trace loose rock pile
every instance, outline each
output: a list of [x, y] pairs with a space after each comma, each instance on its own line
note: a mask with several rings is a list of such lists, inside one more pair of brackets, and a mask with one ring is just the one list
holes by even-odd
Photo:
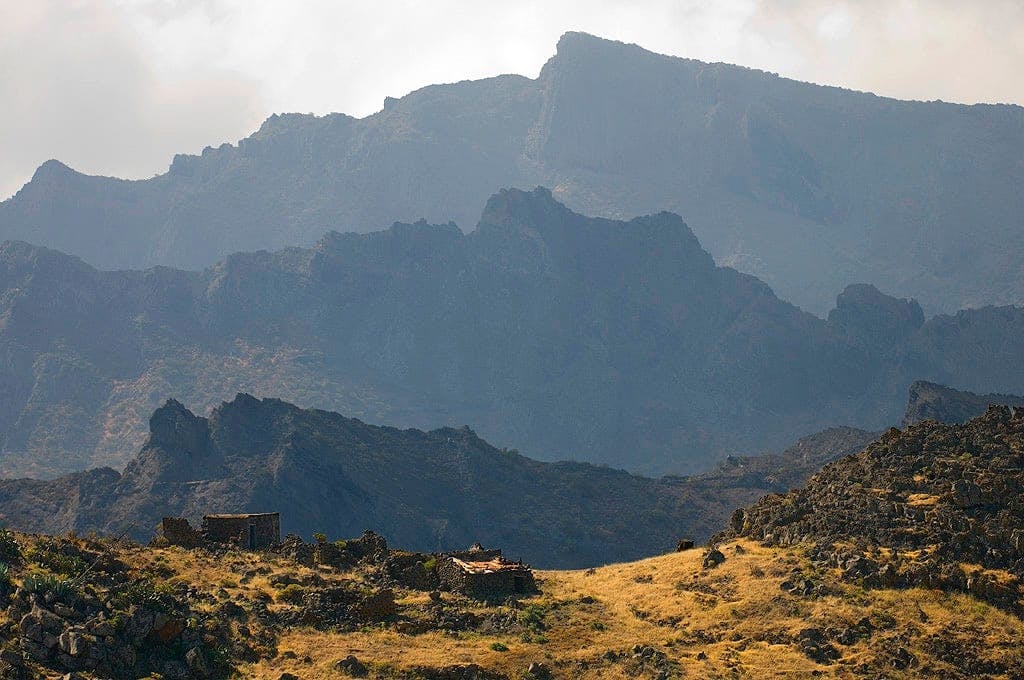
[[862, 452], [827, 466], [801, 490], [768, 496], [749, 508], [735, 512], [729, 529], [714, 540], [745, 536], [774, 545], [814, 544], [810, 555], [818, 564], [839, 569], [845, 577], [871, 586], [902, 587], [916, 585], [963, 591], [1004, 608], [1021, 609], [1021, 581], [1024, 577], [1024, 409], [992, 405], [984, 415], [960, 426], [929, 421], [900, 430], [892, 429]]
[[92, 671], [104, 677], [122, 678], [139, 677], [156, 671], [166, 678], [207, 678], [214, 675], [215, 667], [212, 643], [219, 643], [187, 603], [166, 595], [122, 608], [125, 604], [116, 598], [99, 597], [93, 588], [30, 591], [23, 587], [13, 593], [8, 612], [17, 623], [18, 643], [26, 658], [45, 666], [66, 671]]

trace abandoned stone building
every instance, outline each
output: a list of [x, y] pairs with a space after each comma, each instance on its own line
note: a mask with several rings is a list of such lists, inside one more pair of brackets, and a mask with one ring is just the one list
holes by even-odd
[[246, 550], [263, 550], [280, 541], [280, 513], [250, 513], [248, 514], [216, 514], [203, 516], [200, 530], [194, 529], [185, 518], [164, 517], [157, 532], [168, 544], [191, 548], [200, 546], [208, 542], [231, 545]]
[[437, 566], [438, 577], [443, 588], [482, 600], [499, 600], [515, 594], [527, 594], [536, 592], [536, 584], [529, 565], [508, 560], [503, 557], [500, 549], [484, 549], [477, 545], [467, 551], [448, 552], [439, 558]]

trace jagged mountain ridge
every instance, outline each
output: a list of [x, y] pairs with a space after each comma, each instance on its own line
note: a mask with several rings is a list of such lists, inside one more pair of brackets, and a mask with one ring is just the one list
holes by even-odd
[[709, 468], [727, 453], [781, 448], [798, 437], [842, 422], [873, 431], [899, 421], [909, 382], [921, 378], [964, 387], [1024, 392], [1024, 370], [1017, 361], [1024, 312], [1016, 308], [984, 308], [925, 320], [918, 303], [887, 297], [868, 284], [847, 287], [826, 321], [781, 302], [760, 280], [716, 265], [680, 218], [667, 212], [622, 222], [576, 215], [540, 189], [503, 191], [489, 200], [475, 232], [465, 236], [454, 225], [403, 224], [369, 235], [331, 233], [314, 248], [236, 254], [202, 273], [160, 269], [103, 273], [60, 253], [13, 242], [0, 247], [0, 434], [3, 454], [0, 465], [7, 475], [50, 476], [94, 465], [122, 465], [143, 442], [147, 415], [170, 393], [204, 410], [239, 390], [346, 413], [370, 422], [429, 429], [448, 423], [468, 423], [490, 441], [540, 458], [586, 460], [651, 473], [689, 473]]
[[1004, 394], [989, 394], [981, 395], [924, 381], [916, 381], [910, 387], [908, 407], [902, 423], [904, 427], [928, 420], [935, 420], [943, 423], [952, 424], [964, 423], [983, 414], [989, 405], [1024, 406], [1024, 397]]
[[374, 426], [330, 412], [300, 409], [283, 401], [242, 395], [214, 409], [208, 418], [197, 417], [173, 399], [152, 414], [147, 443], [121, 474], [105, 467], [50, 480], [0, 480], [0, 519], [21, 530], [50, 533], [99, 531], [113, 536], [125, 530], [139, 540], [148, 540], [162, 516], [185, 516], [195, 520], [208, 512], [281, 511], [283, 529], [309, 537], [318, 530], [336, 536], [354, 535], [370, 527], [406, 547], [424, 550], [451, 549], [477, 541], [500, 546], [545, 566], [576, 567], [632, 559], [669, 550], [683, 534], [702, 540], [720, 527], [735, 506], [801, 482], [822, 464], [861, 446], [873, 435], [848, 428], [823, 433], [781, 454], [762, 459], [735, 458], [720, 470], [702, 477], [650, 479], [607, 468], [578, 463], [544, 463], [492, 447], [467, 428], [444, 428], [428, 432]]
[[871, 281], [883, 289], [919, 299], [930, 312], [1023, 301], [1024, 287], [1015, 256], [1024, 249], [1020, 215], [1024, 214], [1024, 110], [1017, 106], [906, 102], [798, 82], [756, 70], [656, 55], [638, 47], [568, 32], [536, 80], [513, 75], [427, 87], [399, 99], [388, 99], [381, 111], [369, 117], [275, 115], [239, 144], [207, 148], [201, 156], [176, 155], [167, 173], [143, 182], [84, 176], [55, 161], [45, 162], [18, 195], [0, 205], [0, 238], [25, 240], [73, 253], [104, 269], [161, 265], [205, 267], [233, 252], [311, 244], [328, 229], [366, 231], [397, 221], [474, 223], [477, 208], [497, 187], [547, 185], [575, 210], [617, 218], [667, 209], [684, 214], [716, 260], [760, 276], [788, 300], [819, 314], [828, 310], [833, 292], [851, 281]]

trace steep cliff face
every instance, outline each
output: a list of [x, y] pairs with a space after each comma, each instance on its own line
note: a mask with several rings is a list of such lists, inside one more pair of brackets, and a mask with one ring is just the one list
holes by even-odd
[[428, 429], [450, 422], [469, 423], [487, 439], [545, 459], [587, 460], [654, 474], [706, 471], [728, 453], [781, 448], [800, 436], [842, 423], [876, 431], [901, 419], [907, 385], [921, 378], [975, 390], [1024, 391], [1024, 369], [1017, 365], [1024, 312], [1016, 308], [987, 308], [924, 320], [919, 305], [859, 285], [844, 291], [827, 322], [784, 303], [759, 279], [716, 265], [683, 220], [667, 212], [623, 222], [574, 214], [544, 189], [502, 191], [487, 203], [477, 230], [465, 236], [454, 225], [402, 224], [369, 235], [329, 233], [315, 248], [236, 254], [200, 273], [161, 269], [103, 273], [60, 253], [13, 242], [0, 246], [0, 443], [0, 472], [10, 475], [48, 476], [98, 465], [122, 466], [146, 438], [146, 418], [168, 393], [207, 410], [231, 393], [275, 394], [304, 406], [336, 409], [373, 422]]
[[753, 69], [660, 56], [633, 46], [569, 32], [537, 79], [509, 76], [423, 88], [400, 99], [389, 99], [381, 111], [359, 120], [341, 114], [272, 116], [251, 137], [192, 156], [176, 155], [166, 175], [135, 182], [82, 175], [53, 160], [43, 164], [23, 191], [0, 205], [0, 238], [20, 239], [79, 255], [100, 268], [146, 267], [157, 264], [191, 268], [207, 267], [232, 252], [313, 244], [325, 230], [370, 231], [395, 221], [475, 224], [478, 208], [497, 187], [547, 185], [574, 210], [615, 218], [669, 209], [684, 215], [716, 260], [763, 278], [784, 298], [818, 314], [828, 311], [833, 293], [852, 281], [869, 281], [898, 295], [917, 298], [929, 312], [1023, 301], [1024, 285], [1015, 258], [1022, 248], [1024, 118], [1021, 107], [895, 101], [857, 92], [796, 82]]

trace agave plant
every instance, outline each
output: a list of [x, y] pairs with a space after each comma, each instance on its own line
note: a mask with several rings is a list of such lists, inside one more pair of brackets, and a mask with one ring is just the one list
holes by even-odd
[[41, 595], [52, 593], [56, 599], [63, 599], [72, 593], [72, 588], [69, 582], [52, 575], [37, 573], [30, 573], [24, 577], [22, 584], [22, 589], [30, 593], [35, 593]]

